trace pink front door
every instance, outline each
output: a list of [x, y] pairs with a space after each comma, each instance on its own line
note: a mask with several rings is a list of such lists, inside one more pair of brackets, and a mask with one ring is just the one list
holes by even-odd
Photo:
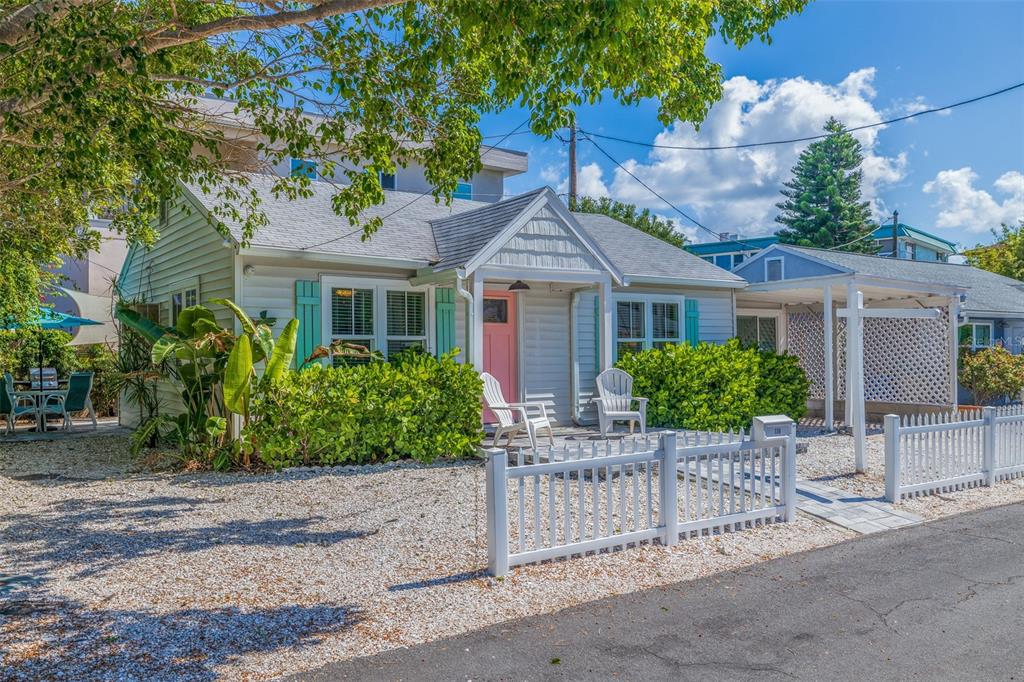
[[[508, 402], [519, 402], [517, 332], [515, 310], [515, 293], [488, 291], [484, 293], [483, 310], [483, 335], [484, 369], [499, 381], [505, 398]], [[484, 422], [489, 423], [497, 421], [493, 414], [485, 408], [484, 413]]]

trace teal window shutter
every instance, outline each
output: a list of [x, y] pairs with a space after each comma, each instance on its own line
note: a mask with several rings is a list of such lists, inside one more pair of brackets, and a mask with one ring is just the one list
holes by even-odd
[[296, 368], [301, 368], [305, 359], [322, 343], [321, 300], [321, 286], [319, 281], [311, 281], [295, 280], [295, 316], [299, 323], [295, 356], [294, 361]]
[[438, 358], [456, 347], [455, 312], [455, 290], [451, 288], [436, 288], [435, 294], [436, 354]]
[[685, 337], [687, 342], [695, 347], [699, 342], [699, 301], [694, 299], [687, 298], [685, 301]]

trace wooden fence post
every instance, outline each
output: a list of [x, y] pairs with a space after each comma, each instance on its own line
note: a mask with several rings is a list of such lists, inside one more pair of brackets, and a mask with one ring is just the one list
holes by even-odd
[[899, 490], [901, 477], [899, 453], [900, 427], [900, 416], [889, 414], [884, 417], [885, 456], [885, 498], [887, 502], [894, 503], [898, 502], [901, 496]]
[[508, 454], [504, 448], [486, 448], [481, 450], [486, 459], [487, 540], [488, 544], [488, 573], [493, 576], [502, 576], [508, 573], [509, 556], [508, 535], [507, 462]]
[[997, 414], [996, 407], [983, 407], [983, 418], [984, 422], [983, 431], [983, 465], [985, 476], [985, 485], [990, 486], [995, 485], [997, 460], [996, 445], [996, 418]]
[[661, 436], [661, 444], [662, 454], [659, 480], [660, 484], [659, 524], [663, 529], [662, 543], [667, 546], [672, 546], [678, 543], [679, 534], [678, 525], [677, 480], [677, 455], [676, 432], [668, 431]]
[[784, 477], [783, 482], [784, 486], [783, 490], [785, 510], [784, 521], [789, 522], [795, 521], [797, 505], [796, 496], [796, 422], [791, 422], [790, 430], [787, 437], [785, 458], [783, 465]]

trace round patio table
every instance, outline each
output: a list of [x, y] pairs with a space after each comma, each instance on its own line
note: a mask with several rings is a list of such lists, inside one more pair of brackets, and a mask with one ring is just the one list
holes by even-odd
[[[55, 395], [66, 396], [67, 390], [57, 389], [41, 389], [17, 390], [13, 392], [15, 399], [24, 398], [32, 399], [36, 420], [35, 432], [46, 432], [46, 421], [43, 409], [46, 404], [49, 397]], [[31, 384], [31, 382], [25, 381], [15, 381], [14, 384]], [[67, 380], [58, 380], [58, 386], [62, 383], [67, 383]]]

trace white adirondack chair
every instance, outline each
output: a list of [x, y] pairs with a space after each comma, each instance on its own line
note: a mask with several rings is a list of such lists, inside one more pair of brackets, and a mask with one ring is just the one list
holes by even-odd
[[[552, 429], [544, 403], [509, 403], [505, 400], [499, 381], [486, 371], [480, 375], [484, 383], [484, 399], [487, 406], [498, 420], [495, 430], [493, 445], [497, 447], [501, 435], [507, 435], [509, 446], [517, 433], [526, 429], [533, 449], [537, 450], [537, 431], [546, 427], [550, 443], [554, 445]], [[539, 412], [536, 416], [530, 416], [530, 410]]]
[[601, 436], [606, 435], [616, 420], [629, 420], [630, 433], [633, 433], [635, 423], [639, 421], [641, 434], [646, 436], [646, 406], [649, 399], [632, 396], [633, 378], [624, 370], [612, 368], [601, 373], [597, 378], [597, 385], [599, 397], [594, 399], [597, 406]]

